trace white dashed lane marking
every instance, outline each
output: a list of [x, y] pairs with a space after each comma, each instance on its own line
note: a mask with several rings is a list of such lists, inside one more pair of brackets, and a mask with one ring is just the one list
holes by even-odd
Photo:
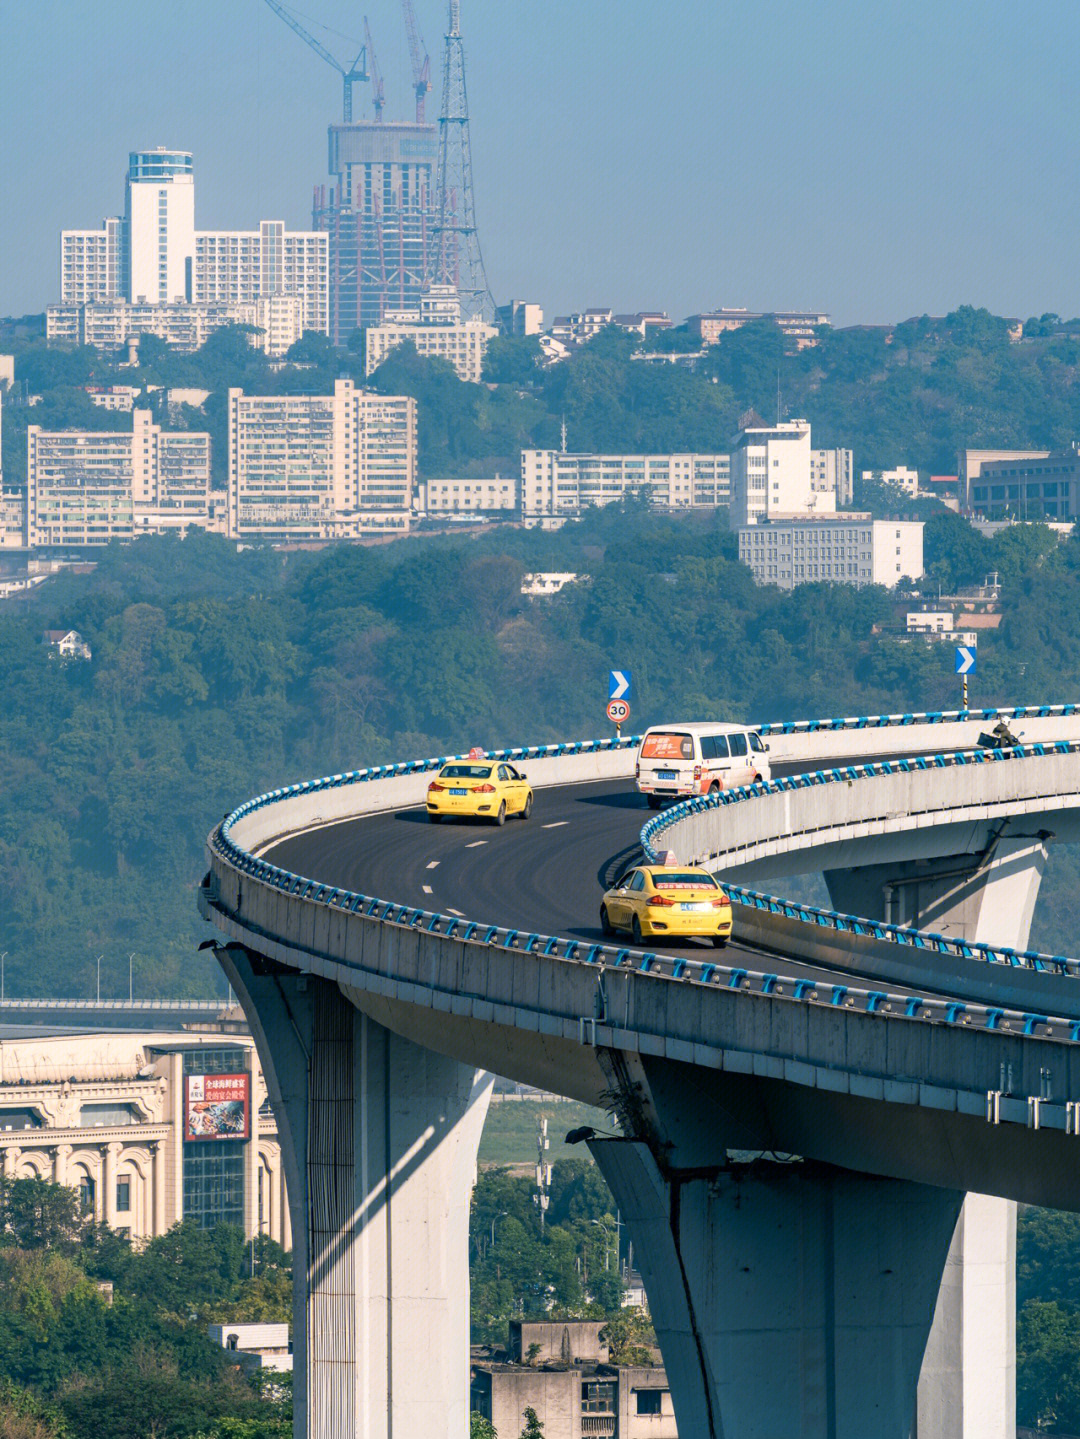
[[549, 829], [566, 826], [570, 822], [566, 821], [561, 821], [557, 822], [553, 822], [542, 825], [542, 828]]
[[422, 887], [424, 893], [429, 895], [433, 893], [432, 886], [424, 884]]
[[433, 860], [427, 864], [426, 868], [429, 870], [433, 870], [439, 866], [440, 862], [439, 860]]
[[470, 843], [464, 847], [472, 848], [487, 844], [489, 842], [486, 840], [479, 840]]
[[447, 911], [456, 917], [465, 917], [461, 911], [451, 908]]

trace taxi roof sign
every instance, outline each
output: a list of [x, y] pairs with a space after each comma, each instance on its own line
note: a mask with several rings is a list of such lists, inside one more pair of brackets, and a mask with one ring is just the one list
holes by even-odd
[[670, 849], [663, 852], [660, 862], [663, 867], [673, 867], [678, 865], [679, 861], [675, 852]]
[[469, 751], [467, 757], [470, 760], [477, 760], [485, 758], [485, 752], [481, 746], [474, 746]]

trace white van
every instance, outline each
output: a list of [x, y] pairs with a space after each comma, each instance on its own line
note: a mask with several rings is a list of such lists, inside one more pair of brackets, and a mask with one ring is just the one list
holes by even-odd
[[637, 758], [636, 781], [638, 790], [646, 796], [650, 807], [657, 808], [665, 801], [734, 788], [771, 777], [768, 747], [757, 732], [744, 726], [715, 723], [687, 723], [658, 726], [649, 729], [643, 737]]

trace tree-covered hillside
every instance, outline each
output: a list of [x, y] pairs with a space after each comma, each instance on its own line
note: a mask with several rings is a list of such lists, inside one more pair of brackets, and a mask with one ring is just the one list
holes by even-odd
[[[470, 746], [538, 742], [610, 732], [603, 713], [609, 667], [633, 669], [635, 728], [676, 715], [757, 718], [949, 707], [957, 702], [950, 650], [888, 637], [895, 604], [885, 590], [807, 585], [790, 594], [755, 586], [719, 516], [666, 518], [634, 503], [597, 512], [555, 534], [507, 529], [468, 539], [412, 539], [385, 546], [328, 549], [314, 555], [236, 549], [218, 537], [148, 538], [104, 551], [94, 575], [65, 575], [0, 613], [0, 951], [6, 951], [6, 993], [92, 993], [99, 953], [105, 992], [124, 992], [132, 952], [137, 994], [204, 993], [220, 981], [213, 962], [193, 952], [201, 933], [194, 907], [204, 836], [224, 811], [255, 792], [295, 779]], [[1063, 700], [1080, 694], [1080, 640], [1072, 620], [1080, 601], [1080, 539], [1058, 546], [1043, 528], [1007, 532], [991, 544], [959, 538], [951, 516], [928, 529], [928, 563], [950, 583], [1001, 568], [1010, 605], [1000, 631], [984, 636], [973, 702]], [[522, 597], [521, 575], [538, 569], [575, 571], [590, 578], [548, 599]], [[41, 642], [44, 629], [77, 627], [94, 649], [91, 662], [58, 660]], [[1039, 942], [1053, 947], [1072, 931], [1052, 903], [1040, 921]]]

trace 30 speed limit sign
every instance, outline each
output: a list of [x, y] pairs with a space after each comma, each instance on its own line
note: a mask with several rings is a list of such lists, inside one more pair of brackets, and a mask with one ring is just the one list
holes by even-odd
[[621, 725], [629, 718], [630, 708], [626, 701], [619, 699], [611, 699], [608, 704], [606, 711], [608, 719], [617, 725]]

